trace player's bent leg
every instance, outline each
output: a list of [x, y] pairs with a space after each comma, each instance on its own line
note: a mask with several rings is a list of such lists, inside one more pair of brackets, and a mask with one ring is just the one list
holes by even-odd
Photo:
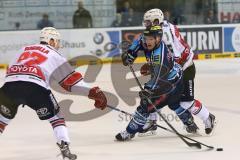
[[2, 134], [8, 124], [10, 123], [11, 119], [6, 118], [2, 115], [0, 113], [0, 136]]
[[50, 122], [50, 123], [53, 129], [55, 137], [56, 137], [58, 143], [62, 143], [60, 142], [63, 141], [69, 143], [70, 143], [70, 140], [67, 128], [66, 127], [65, 120], [59, 113], [53, 117], [47, 120]]
[[6, 107], [5, 105], [1, 105], [0, 103], [0, 134], [2, 134], [6, 127], [15, 116], [17, 112], [18, 106]]
[[[175, 111], [175, 112], [184, 125], [185, 128], [188, 133], [193, 133], [193, 134], [197, 133], [198, 129], [199, 129], [195, 122], [194, 123], [194, 119], [193, 117], [189, 111], [183, 108], [182, 108], [179, 104], [175, 106], [179, 106], [174, 108], [176, 108]], [[171, 108], [173, 108], [172, 106]]]
[[157, 112], [152, 112], [154, 113], [150, 113], [148, 119], [147, 117], [147, 121], [143, 127], [143, 131], [141, 131], [141, 133], [145, 133], [149, 131], [151, 131], [152, 132], [157, 130], [157, 125], [156, 127], [158, 116]]
[[215, 128], [216, 123], [216, 119], [214, 115], [210, 113], [206, 107], [199, 101], [198, 100], [194, 100], [194, 103], [192, 107], [190, 108], [191, 112], [202, 120], [205, 126], [205, 133], [209, 135], [212, 134]]
[[57, 139], [57, 145], [59, 148], [61, 152], [63, 159], [66, 158], [71, 160], [75, 160], [77, 157], [76, 155], [71, 153], [69, 148], [70, 140], [68, 133], [68, 131], [65, 124], [65, 120], [63, 116], [61, 115], [60, 108], [54, 96], [51, 91], [46, 89], [39, 86], [34, 85], [33, 84], [32, 89], [33, 87], [35, 92], [32, 95], [32, 96], [31, 100], [29, 100], [27, 105], [31, 107], [31, 108], [35, 110], [40, 120], [48, 120], [50, 123], [53, 129], [55, 138]]
[[194, 100], [190, 102], [181, 102], [180, 104], [183, 108], [187, 109], [194, 115], [201, 119], [205, 125], [205, 133], [210, 135], [213, 130], [216, 123], [215, 116], [213, 114], [209, 113], [208, 109], [199, 101], [198, 100]]
[[52, 126], [53, 128], [54, 134], [57, 140], [57, 146], [60, 148], [61, 154], [63, 158], [67, 158], [71, 160], [73, 160], [77, 159], [77, 155], [71, 153], [69, 148], [70, 140], [69, 136], [68, 131], [65, 124], [65, 120], [59, 113], [53, 117], [49, 119], [48, 120]]
[[144, 104], [142, 102], [141, 104], [137, 109], [133, 115], [133, 117], [129, 123], [125, 131], [119, 133], [115, 136], [116, 140], [121, 141], [125, 141], [130, 140], [134, 137], [137, 132], [139, 132], [143, 131], [143, 127], [147, 121], [147, 119], [149, 115], [146, 105], [142, 105]]
[[15, 116], [17, 112], [18, 108], [18, 105], [14, 103], [12, 102], [15, 102], [8, 97], [6, 95], [3, 90], [3, 88], [0, 88], [0, 134], [2, 134], [6, 127]]

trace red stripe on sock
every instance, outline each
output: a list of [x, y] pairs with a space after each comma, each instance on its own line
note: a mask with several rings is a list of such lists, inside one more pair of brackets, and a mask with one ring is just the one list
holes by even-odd
[[53, 128], [57, 127], [55, 126], [64, 125], [65, 127], [65, 120], [60, 119], [58, 120], [53, 123], [51, 123]]
[[6, 124], [4, 124], [0, 122], [0, 129], [2, 133], [5, 128]]

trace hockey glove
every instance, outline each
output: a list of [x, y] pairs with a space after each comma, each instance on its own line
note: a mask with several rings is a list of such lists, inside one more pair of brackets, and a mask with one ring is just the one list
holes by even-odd
[[148, 63], [144, 63], [146, 64], [142, 65], [140, 71], [141, 75], [146, 76], [151, 74], [150, 69], [150, 65]]
[[[173, 84], [177, 82], [178, 80], [182, 78], [182, 75], [181, 68], [177, 67], [174, 67], [169, 73], [168, 77], [167, 78], [168, 81]], [[177, 66], [179, 66], [178, 64]]]
[[122, 61], [124, 66], [127, 66], [133, 64], [133, 63], [135, 59], [135, 57], [129, 53], [126, 52], [121, 55]]
[[88, 98], [91, 99], [95, 100], [95, 102], [94, 106], [97, 108], [102, 110], [106, 108], [107, 106], [107, 99], [105, 95], [100, 89], [99, 87], [95, 87], [91, 89], [90, 89], [89, 93]]
[[145, 89], [139, 92], [139, 97], [142, 99], [147, 99], [152, 98], [153, 94], [154, 93], [149, 90]]

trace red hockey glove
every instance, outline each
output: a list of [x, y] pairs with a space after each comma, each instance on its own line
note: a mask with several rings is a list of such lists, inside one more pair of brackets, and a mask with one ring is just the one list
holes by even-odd
[[95, 87], [91, 89], [90, 89], [89, 93], [88, 98], [91, 99], [95, 100], [95, 104], [94, 105], [95, 107], [102, 110], [106, 108], [107, 106], [107, 101], [106, 97], [102, 91], [101, 91], [99, 87]]
[[143, 65], [142, 64], [140, 71], [141, 75], [145, 76], [150, 75], [151, 71], [150, 73], [150, 65], [146, 63]]

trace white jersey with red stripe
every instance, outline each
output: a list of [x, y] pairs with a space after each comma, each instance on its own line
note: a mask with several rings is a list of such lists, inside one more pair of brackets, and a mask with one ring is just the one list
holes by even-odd
[[163, 32], [163, 37], [162, 39], [164, 42], [172, 52], [174, 55], [175, 60], [181, 65], [183, 66], [183, 70], [184, 70], [193, 64], [193, 61], [194, 53], [187, 43], [185, 41], [181, 35], [178, 28], [174, 25], [168, 22], [169, 21], [164, 21], [162, 26]]
[[[62, 87], [68, 91], [73, 91], [75, 86], [79, 89], [78, 87], [82, 87], [87, 88], [85, 95], [88, 95], [89, 88], [82, 80], [83, 78], [81, 74], [77, 72], [71, 67], [66, 58], [65, 58], [56, 50], [52, 47], [48, 45], [36, 44], [37, 45], [32, 45], [24, 47], [16, 56], [13, 60], [9, 65], [5, 79], [5, 82], [21, 81], [25, 81], [35, 83], [47, 89], [51, 88], [50, 87], [51, 80], [57, 81]], [[85, 91], [82, 88], [81, 91]]]

